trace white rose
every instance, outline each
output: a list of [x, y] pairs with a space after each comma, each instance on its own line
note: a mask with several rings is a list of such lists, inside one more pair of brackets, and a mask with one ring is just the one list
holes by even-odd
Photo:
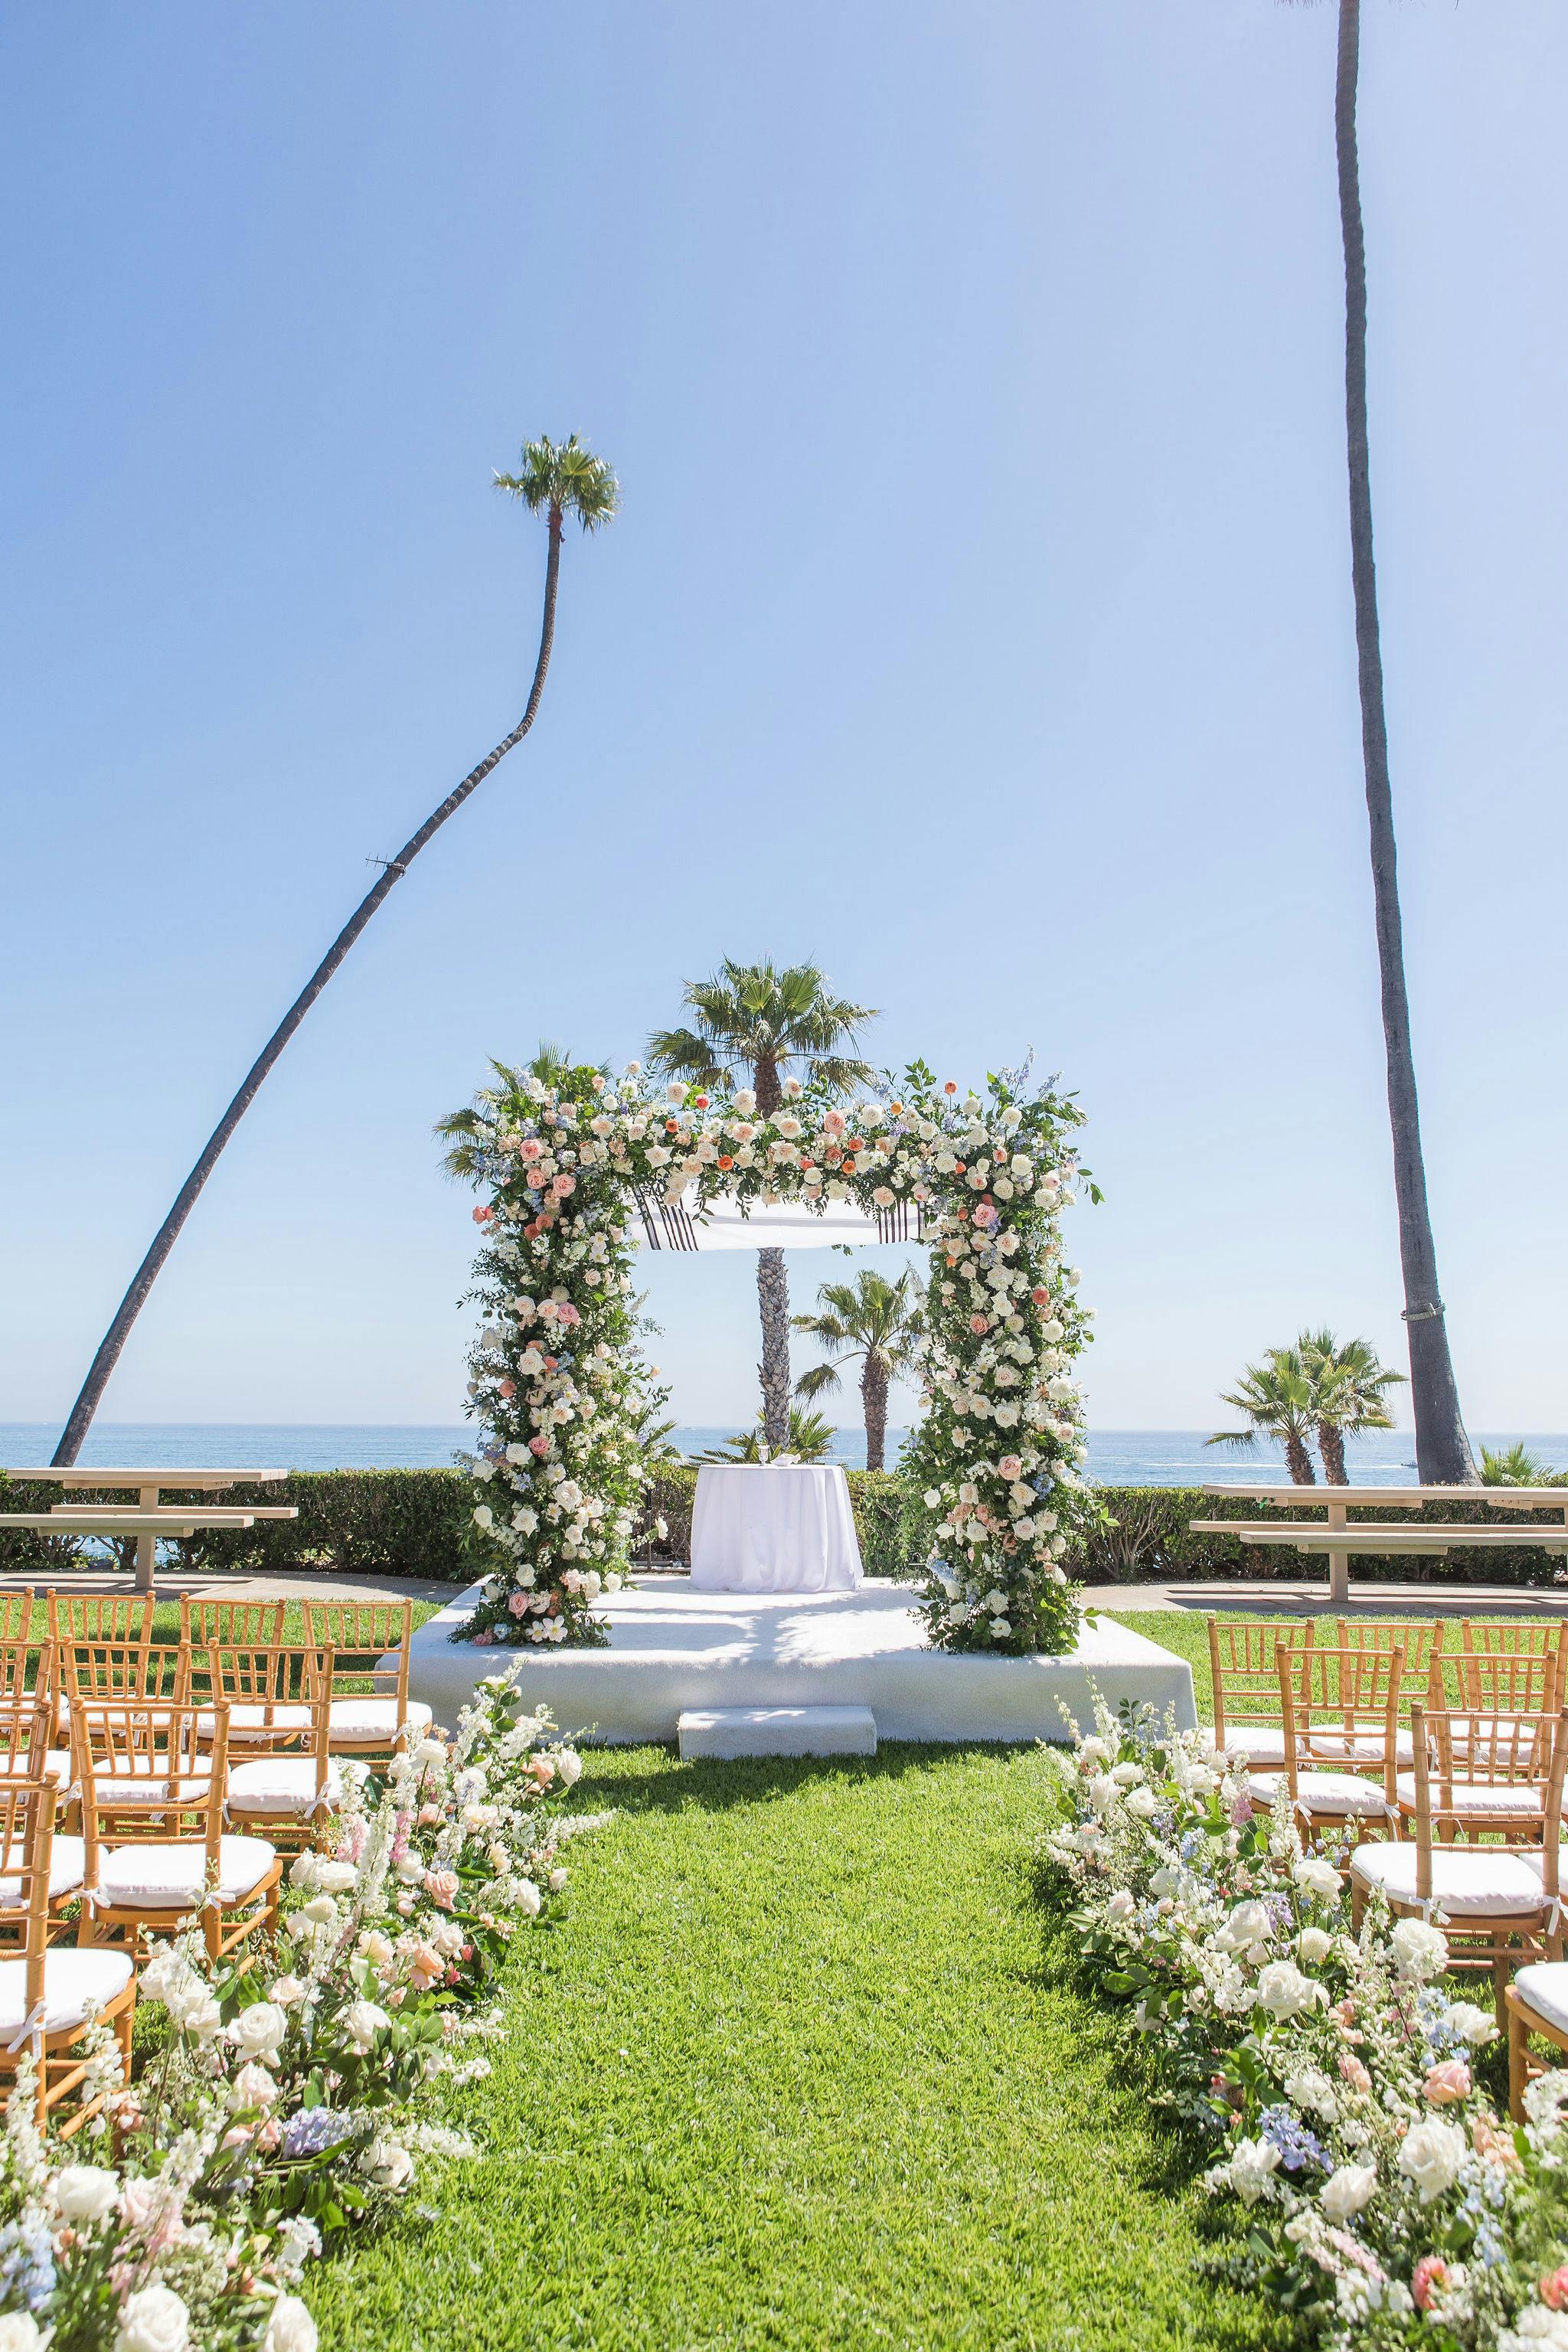
[[279, 2095], [279, 2086], [275, 2079], [263, 2064], [248, 2063], [237, 2072], [233, 2080], [232, 2088], [239, 2104], [244, 2106], [268, 2107]]
[[317, 2352], [318, 2332], [307, 2305], [298, 2296], [283, 2294], [275, 2303], [260, 2352]]
[[1295, 1883], [1304, 1893], [1325, 1902], [1332, 1902], [1340, 1895], [1341, 1879], [1338, 1872], [1331, 1864], [1318, 1856], [1307, 1856], [1298, 1863], [1293, 1873]]
[[254, 2003], [237, 2014], [227, 2028], [228, 2038], [246, 2059], [270, 2057], [280, 2047], [287, 2032], [287, 2019], [282, 2009], [269, 2001], [264, 2000]]
[[1110, 1924], [1118, 1926], [1124, 1925], [1133, 1916], [1136, 1907], [1135, 1899], [1128, 1889], [1119, 1889], [1110, 1896], [1106, 1906], [1106, 1917]]
[[184, 2300], [169, 2287], [154, 2284], [131, 2294], [121, 2307], [114, 2352], [184, 2352], [189, 2341], [189, 2315]]
[[1454, 2184], [1467, 2152], [1467, 2138], [1460, 2126], [1431, 2118], [1413, 2125], [1401, 2145], [1397, 2168], [1415, 2184], [1423, 2203], [1430, 2202]]
[[276, 1980], [269, 1989], [268, 2000], [286, 2010], [304, 1998], [306, 1988], [302, 1980], [291, 1974], [286, 1974]]
[[1494, 2013], [1475, 2004], [1461, 2001], [1451, 2004], [1447, 2012], [1447, 2022], [1470, 2045], [1479, 2046], [1494, 2038], [1499, 2031]]
[[366, 2054], [373, 2045], [375, 2033], [390, 2025], [391, 2020], [387, 2012], [371, 2001], [362, 2000], [354, 2002], [342, 2011], [339, 2020], [340, 2029], [353, 2050], [359, 2054]]
[[531, 1879], [523, 1879], [519, 1883], [517, 1890], [518, 1906], [526, 1916], [537, 1916], [541, 1911], [542, 1899], [538, 1885]]
[[415, 2167], [407, 2149], [395, 2140], [380, 2137], [371, 2142], [360, 2158], [360, 2168], [377, 2187], [395, 2192], [404, 2189], [413, 2178]]
[[475, 1507], [472, 1515], [474, 1522], [481, 1530], [488, 1530], [493, 1526], [493, 1512], [488, 1504]]
[[37, 2323], [28, 2312], [13, 2312], [0, 2316], [0, 2352], [35, 2352], [44, 2342]]
[[1279, 2020], [1289, 2019], [1313, 2006], [1323, 1993], [1323, 1989], [1307, 1977], [1290, 1962], [1281, 1960], [1270, 1964], [1261, 1971], [1256, 1990], [1257, 2002]]
[[1298, 1939], [1298, 1948], [1303, 1960], [1310, 1966], [1321, 1965], [1328, 1957], [1333, 1947], [1333, 1937], [1327, 1931], [1319, 1927], [1309, 1927], [1301, 1932]]
[[569, 1788], [574, 1785], [580, 1778], [584, 1768], [580, 1756], [574, 1749], [566, 1748], [562, 1750], [556, 1760], [558, 1772], [563, 1785]]
[[121, 2189], [118, 2177], [113, 2171], [94, 2165], [74, 2164], [63, 2168], [54, 2181], [54, 2200], [63, 2221], [77, 2225], [90, 2224], [104, 2217], [117, 2203]]
[[1159, 1801], [1154, 1791], [1144, 1785], [1131, 1790], [1126, 1799], [1126, 1810], [1135, 1818], [1145, 1821], [1152, 1818], [1159, 1807]]
[[193, 1979], [189, 1985], [171, 1991], [167, 2003], [173, 2023], [202, 2042], [209, 2040], [221, 2029], [222, 2016], [218, 2004], [199, 1979]]
[[1410, 1980], [1425, 1983], [1442, 1972], [1447, 1962], [1447, 1940], [1438, 1930], [1417, 1919], [1400, 1919], [1390, 1935], [1390, 1948], [1399, 1975]]
[[1111, 1769], [1110, 1777], [1120, 1788], [1127, 1789], [1138, 1785], [1145, 1778], [1142, 1767], [1134, 1762], [1126, 1761], [1118, 1764]]
[[1320, 2200], [1324, 2213], [1331, 2221], [1339, 2224], [1345, 2222], [1365, 2208], [1377, 2191], [1377, 2170], [1374, 2162], [1363, 2165], [1342, 2165], [1331, 2173], [1320, 2192]]

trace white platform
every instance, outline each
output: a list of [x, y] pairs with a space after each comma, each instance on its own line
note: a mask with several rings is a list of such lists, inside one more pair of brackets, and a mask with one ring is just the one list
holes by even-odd
[[[519, 1687], [528, 1703], [547, 1705], [564, 1730], [618, 1743], [675, 1740], [682, 1713], [735, 1707], [861, 1706], [872, 1711], [879, 1738], [934, 1741], [1067, 1739], [1064, 1704], [1075, 1726], [1086, 1727], [1091, 1714], [1091, 1682], [1113, 1708], [1124, 1698], [1174, 1709], [1178, 1727], [1196, 1725], [1191, 1672], [1184, 1661], [1106, 1615], [1088, 1626], [1072, 1655], [1016, 1658], [951, 1654], [930, 1647], [909, 1585], [870, 1580], [853, 1593], [758, 1595], [694, 1592], [686, 1578], [649, 1576], [616, 1596], [604, 1612], [613, 1633], [608, 1647], [526, 1653]], [[478, 1680], [504, 1667], [516, 1651], [450, 1642], [450, 1631], [472, 1613], [478, 1585], [459, 1595], [413, 1636], [410, 1689], [448, 1726]]]
[[679, 1750], [683, 1759], [834, 1755], [840, 1754], [875, 1755], [877, 1748], [877, 1727], [868, 1708], [858, 1706], [805, 1706], [794, 1707], [730, 1707], [683, 1711], [678, 1724]]

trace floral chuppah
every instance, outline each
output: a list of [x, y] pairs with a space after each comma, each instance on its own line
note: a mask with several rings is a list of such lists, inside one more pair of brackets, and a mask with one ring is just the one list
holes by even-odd
[[1073, 1362], [1089, 1335], [1075, 1269], [1062, 1265], [1058, 1223], [1079, 1169], [1068, 1141], [1083, 1114], [1048, 1087], [1027, 1096], [1019, 1075], [990, 1076], [984, 1097], [913, 1065], [887, 1100], [846, 1106], [792, 1079], [775, 1113], [760, 1116], [752, 1092], [651, 1087], [635, 1063], [619, 1081], [586, 1065], [540, 1075], [507, 1069], [443, 1130], [456, 1139], [448, 1164], [489, 1194], [473, 1214], [484, 1235], [475, 1290], [489, 1317], [472, 1354], [468, 1407], [487, 1433], [476, 1468], [475, 1548], [488, 1577], [480, 1604], [458, 1637], [482, 1643], [594, 1643], [608, 1638], [595, 1604], [621, 1582], [644, 1479], [637, 1430], [661, 1395], [637, 1355], [629, 1228], [638, 1193], [675, 1202], [695, 1186], [698, 1210], [721, 1196], [747, 1204], [850, 1202], [868, 1213], [916, 1207], [932, 1258], [922, 1379], [927, 1412], [908, 1457], [933, 1555], [922, 1602], [933, 1641], [947, 1648], [1007, 1654], [1071, 1651], [1078, 1633], [1077, 1603], [1061, 1565], [1069, 1529], [1094, 1513], [1077, 1474], [1085, 1451]]

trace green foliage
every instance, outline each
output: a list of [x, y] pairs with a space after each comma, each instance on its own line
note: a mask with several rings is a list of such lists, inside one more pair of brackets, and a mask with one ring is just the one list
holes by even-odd
[[545, 511], [552, 517], [574, 515], [586, 532], [595, 530], [614, 518], [620, 508], [619, 481], [608, 463], [590, 452], [574, 433], [559, 446], [545, 436], [523, 445], [519, 473], [494, 475], [494, 486], [521, 500], [533, 512]]
[[[822, 1414], [793, 1407], [789, 1409], [787, 1451], [803, 1464], [817, 1464], [830, 1459], [837, 1433]], [[722, 1446], [709, 1450], [695, 1457], [700, 1463], [719, 1465], [758, 1464], [766, 1459], [764, 1425], [760, 1415], [755, 1427], [735, 1434]]]
[[793, 1328], [813, 1338], [832, 1351], [829, 1360], [804, 1373], [795, 1382], [796, 1393], [808, 1398], [840, 1387], [840, 1364], [876, 1359], [886, 1380], [912, 1376], [917, 1367], [923, 1331], [923, 1290], [913, 1267], [907, 1265], [893, 1283], [873, 1269], [861, 1268], [854, 1283], [828, 1283], [818, 1286], [819, 1312], [792, 1317]]
[[1568, 1485], [1568, 1473], [1555, 1473], [1539, 1457], [1531, 1454], [1521, 1440], [1510, 1447], [1497, 1451], [1482, 1446], [1480, 1473], [1482, 1484], [1490, 1486], [1536, 1486], [1543, 1485]]
[[771, 961], [746, 966], [727, 959], [709, 980], [686, 983], [683, 1000], [696, 1016], [695, 1026], [654, 1032], [648, 1045], [650, 1066], [668, 1076], [712, 1086], [738, 1077], [748, 1086], [763, 1069], [780, 1077], [793, 1062], [802, 1064], [801, 1075], [835, 1097], [874, 1079], [872, 1066], [842, 1048], [853, 1045], [859, 1024], [877, 1016], [874, 1011], [832, 996], [821, 970], [810, 963], [777, 971]]

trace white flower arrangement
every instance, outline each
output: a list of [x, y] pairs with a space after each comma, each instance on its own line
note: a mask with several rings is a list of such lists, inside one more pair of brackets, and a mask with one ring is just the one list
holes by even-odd
[[1327, 1856], [1304, 1853], [1287, 1806], [1259, 1814], [1249, 1801], [1246, 1763], [1149, 1719], [1129, 1726], [1100, 1711], [1094, 1732], [1075, 1744], [1067, 1817], [1041, 1841], [1047, 1876], [1071, 1890], [1070, 1932], [1107, 1995], [1132, 2004], [1132, 2021], [1154, 2056], [1164, 2101], [1223, 2149], [1205, 2175], [1212, 2193], [1237, 2198], [1247, 2215], [1245, 2240], [1230, 2268], [1296, 2316], [1332, 2352], [1377, 2352], [1420, 2344], [1432, 2352], [1533, 2352], [1568, 2342], [1568, 2072], [1546, 2074], [1531, 2086], [1524, 2130], [1499, 2116], [1476, 2081], [1474, 2055], [1498, 2036], [1493, 2013], [1441, 1990], [1447, 1947], [1438, 1927], [1391, 1918], [1379, 1898], [1354, 1936], [1339, 1872]]
[[0, 2352], [41, 2352], [52, 2343], [155, 2352], [316, 2352], [315, 2323], [296, 2286], [323, 2242], [407, 2192], [422, 2162], [472, 2153], [466, 2139], [426, 2112], [443, 2093], [488, 2071], [469, 2047], [501, 2030], [485, 2003], [512, 1936], [556, 1906], [565, 1885], [563, 1842], [587, 1823], [567, 1820], [563, 1802], [583, 1769], [544, 1716], [521, 1714], [513, 1687], [514, 1671], [481, 1685], [451, 1740], [432, 1737], [391, 1764], [378, 1786], [355, 1767], [327, 1852], [305, 1851], [291, 1864], [279, 1938], [212, 1966], [197, 1923], [153, 1950], [141, 1979], [141, 2000], [166, 2012], [161, 2046], [128, 2084], [108, 2030], [89, 2042], [84, 2096], [104, 2105], [67, 2144], [35, 2128], [33, 2061], [23, 2059], [0, 2136]]
[[1097, 1511], [1077, 1478], [1085, 1453], [1082, 1402], [1071, 1369], [1090, 1331], [1062, 1257], [1058, 1221], [1079, 1169], [1068, 1141], [1083, 1114], [1049, 1087], [1024, 1098], [1022, 1074], [990, 1078], [985, 1099], [913, 1065], [888, 1100], [847, 1106], [792, 1080], [779, 1112], [760, 1117], [750, 1091], [649, 1086], [635, 1069], [619, 1081], [584, 1066], [544, 1080], [507, 1071], [445, 1130], [459, 1139], [450, 1163], [487, 1194], [473, 1214], [483, 1234], [475, 1292], [488, 1319], [471, 1353], [468, 1408], [485, 1433], [475, 1476], [471, 1542], [487, 1583], [479, 1606], [453, 1638], [520, 1646], [602, 1642], [597, 1603], [627, 1572], [627, 1538], [646, 1481], [637, 1430], [665, 1397], [637, 1356], [628, 1225], [638, 1198], [676, 1202], [694, 1181], [699, 1202], [852, 1200], [869, 1213], [906, 1201], [919, 1208], [932, 1256], [921, 1381], [925, 1413], [905, 1457], [923, 1502], [932, 1558], [923, 1606], [933, 1641], [953, 1648], [1019, 1653], [1071, 1649], [1079, 1620], [1061, 1557]]

